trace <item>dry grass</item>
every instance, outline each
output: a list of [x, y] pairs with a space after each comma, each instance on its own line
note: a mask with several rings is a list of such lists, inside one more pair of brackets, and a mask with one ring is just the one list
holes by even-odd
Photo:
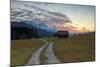
[[40, 56], [40, 62], [41, 66], [42, 64], [46, 64], [46, 62], [47, 58], [45, 52], [46, 54], [46, 51], [47, 45], [46, 48], [45, 47]]
[[[93, 34], [79, 35], [73, 37], [60, 39], [56, 38], [43, 38], [49, 41], [54, 43], [54, 51], [57, 57], [62, 63], [77, 62], [92, 61], [96, 60], [95, 59], [95, 37], [94, 32]], [[26, 40], [12, 40], [11, 43], [11, 64], [14, 65], [25, 65], [34, 51], [40, 47], [45, 43], [40, 40], [36, 39], [28, 39]], [[47, 58], [45, 56], [45, 49], [44, 49], [40, 58], [40, 60], [41, 64], [45, 64], [45, 62]]]
[[11, 40], [11, 65], [25, 65], [26, 63], [29, 59], [34, 51], [40, 47], [44, 44], [41, 40], [35, 39], [26, 39], [24, 40]]
[[90, 61], [94, 61], [95, 59], [95, 36], [93, 32], [92, 34], [88, 34], [73, 36], [75, 37], [61, 39], [55, 38], [50, 39], [50, 37], [48, 40], [54, 43], [54, 49], [55, 53], [58, 58], [59, 59], [60, 59], [62, 63], [71, 62], [79, 62]]

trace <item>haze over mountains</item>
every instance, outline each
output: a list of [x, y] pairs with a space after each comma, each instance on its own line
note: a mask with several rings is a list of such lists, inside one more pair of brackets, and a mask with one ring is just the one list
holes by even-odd
[[53, 33], [57, 32], [58, 28], [57, 30], [57, 24], [62, 23], [62, 24], [66, 22], [67, 23], [71, 23], [70, 18], [63, 14], [58, 12], [53, 12], [46, 10], [43, 9], [37, 6], [33, 3], [33, 5], [31, 5], [28, 3], [15, 1], [11, 1], [11, 6], [12, 4], [11, 9], [11, 22], [25, 22], [25, 23], [33, 25], [33, 27], [37, 27], [38, 28], [43, 29], [52, 33]]
[[25, 3], [21, 2], [13, 1], [13, 4], [11, 1], [12, 6], [11, 7], [11, 21], [24, 21], [22, 20], [26, 21], [24, 20], [32, 21], [36, 21], [34, 22], [38, 24], [39, 23], [44, 23], [49, 25], [49, 23], [52, 23], [53, 26], [53, 23], [59, 23], [70, 22], [70, 19], [65, 15], [61, 13], [53, 12], [51, 12], [47, 10], [42, 9], [33, 4], [33, 5], [28, 4], [30, 3]]

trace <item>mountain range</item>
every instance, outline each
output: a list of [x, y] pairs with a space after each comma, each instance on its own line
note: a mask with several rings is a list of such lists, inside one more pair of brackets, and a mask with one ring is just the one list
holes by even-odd
[[37, 28], [39, 33], [41, 32], [41, 35], [38, 36], [42, 36], [45, 35], [50, 36], [54, 33], [58, 31], [58, 30], [54, 24], [65, 23], [66, 22], [67, 23], [71, 23], [70, 18], [63, 14], [58, 12], [54, 12], [47, 10], [46, 10], [42, 8], [41, 8], [33, 3], [33, 6], [32, 4], [19, 1], [11, 1], [11, 23], [16, 22], [22, 22], [32, 25], [34, 25], [32, 26]]

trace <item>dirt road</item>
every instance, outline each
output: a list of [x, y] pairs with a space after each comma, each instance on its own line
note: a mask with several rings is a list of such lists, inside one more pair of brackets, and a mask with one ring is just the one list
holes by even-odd
[[43, 50], [47, 45], [46, 44], [44, 45], [35, 51], [32, 55], [32, 57], [31, 57], [26, 65], [35, 65], [40, 64], [40, 57], [41, 53]]
[[48, 58], [46, 62], [49, 64], [56, 63], [60, 63], [60, 62], [55, 55], [53, 51], [53, 43], [49, 43], [48, 47], [47, 45], [46, 54], [47, 58]]
[[57, 63], [61, 63], [60, 62], [55, 55], [53, 51], [53, 43], [49, 42], [45, 40], [41, 39], [45, 44], [34, 52], [32, 55], [32, 57], [31, 57], [26, 65], [36, 65], [40, 64], [40, 57], [43, 50], [46, 49], [45, 54], [45, 55], [47, 58], [48, 59], [44, 62], [47, 64]]

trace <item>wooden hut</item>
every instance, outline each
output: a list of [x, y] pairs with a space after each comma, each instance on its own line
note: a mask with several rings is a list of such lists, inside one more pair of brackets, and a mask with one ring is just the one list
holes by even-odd
[[58, 31], [56, 35], [58, 38], [68, 38], [69, 34], [68, 31]]

